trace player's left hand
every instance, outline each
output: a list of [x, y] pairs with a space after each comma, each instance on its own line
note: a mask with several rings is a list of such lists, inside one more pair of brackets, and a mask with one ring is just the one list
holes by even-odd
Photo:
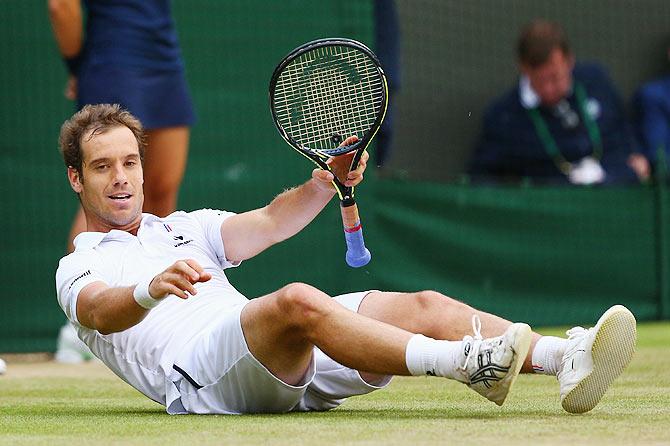
[[[333, 189], [332, 182], [334, 173], [337, 177], [345, 186], [350, 187], [358, 185], [363, 179], [363, 174], [367, 166], [367, 162], [369, 158], [369, 153], [364, 151], [355, 170], [349, 172], [353, 158], [355, 155], [355, 151], [330, 158], [327, 162], [332, 171], [331, 172], [318, 168], [313, 171], [312, 177], [322, 184], [328, 187], [329, 191]], [[352, 144], [358, 141], [358, 136], [350, 136], [339, 146]]]

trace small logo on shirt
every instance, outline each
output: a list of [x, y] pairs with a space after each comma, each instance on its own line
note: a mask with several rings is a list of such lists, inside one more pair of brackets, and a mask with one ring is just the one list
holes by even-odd
[[173, 238], [175, 241], [179, 241], [179, 243], [175, 244], [174, 247], [178, 247], [192, 242], [193, 241], [192, 239], [186, 240], [184, 240], [184, 236], [179, 235], [177, 236], [173, 236]]
[[74, 279], [70, 285], [68, 289], [68, 291], [70, 290], [77, 281], [87, 276], [91, 275], [91, 273], [90, 269], [89, 269]]

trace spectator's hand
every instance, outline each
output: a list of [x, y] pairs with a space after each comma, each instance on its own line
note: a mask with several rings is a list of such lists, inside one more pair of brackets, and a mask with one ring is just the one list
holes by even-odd
[[193, 284], [200, 282], [205, 282], [211, 279], [211, 274], [206, 272], [195, 260], [189, 259], [184, 259], [176, 262], [161, 273], [154, 277], [149, 286], [149, 294], [155, 299], [160, 299], [164, 298], [169, 294], [173, 294], [183, 299], [185, 299], [198, 293]]
[[[333, 171], [331, 172], [320, 169], [314, 169], [312, 176], [323, 186], [329, 190], [334, 189], [330, 182], [333, 180], [333, 172], [345, 186], [350, 187], [358, 185], [363, 179], [363, 174], [367, 166], [367, 162], [369, 158], [369, 153], [364, 151], [355, 170], [349, 171], [353, 158], [355, 155], [355, 151], [330, 158], [327, 163]], [[350, 136], [339, 146], [352, 144], [359, 140], [357, 136]]]
[[73, 101], [77, 99], [78, 92], [77, 85], [77, 79], [74, 75], [69, 75], [68, 79], [65, 86], [64, 93], [65, 98]]
[[642, 182], [646, 181], [649, 179], [651, 172], [650, 165], [646, 157], [639, 153], [632, 153], [628, 158], [627, 163], [630, 168], [635, 172], [638, 178]]

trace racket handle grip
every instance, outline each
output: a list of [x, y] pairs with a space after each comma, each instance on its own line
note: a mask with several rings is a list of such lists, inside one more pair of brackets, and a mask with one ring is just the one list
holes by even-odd
[[371, 260], [371, 255], [369, 251], [365, 246], [357, 205], [353, 202], [342, 204], [341, 209], [346, 244], [347, 246], [346, 261], [349, 266], [357, 268], [365, 265]]

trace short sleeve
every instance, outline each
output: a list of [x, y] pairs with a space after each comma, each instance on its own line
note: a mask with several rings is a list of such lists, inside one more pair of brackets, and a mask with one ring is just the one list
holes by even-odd
[[80, 292], [85, 286], [95, 282], [99, 282], [108, 283], [96, 267], [96, 254], [92, 250], [89, 252], [75, 252], [61, 259], [56, 274], [56, 289], [59, 304], [69, 320], [78, 325], [81, 325], [77, 318], [77, 299]]
[[202, 228], [205, 236], [209, 244], [215, 252], [219, 263], [223, 269], [238, 266], [241, 262], [232, 262], [227, 259], [225, 253], [225, 249], [221, 235], [221, 225], [226, 219], [236, 214], [232, 212], [212, 209], [203, 209], [191, 212], [188, 214], [195, 219]]

